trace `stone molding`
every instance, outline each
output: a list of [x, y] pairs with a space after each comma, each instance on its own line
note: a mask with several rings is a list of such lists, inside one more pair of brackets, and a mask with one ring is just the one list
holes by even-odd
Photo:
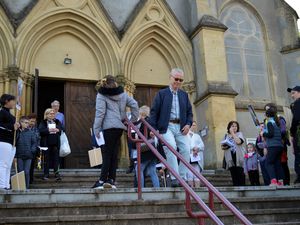
[[201, 30], [205, 28], [210, 29], [212, 29], [222, 31], [224, 32], [225, 31], [228, 29], [224, 24], [214, 17], [210, 15], [203, 15], [198, 24], [194, 29], [189, 36], [192, 40]]
[[197, 99], [194, 103], [195, 105], [201, 102], [209, 96], [212, 95], [219, 95], [232, 96], [233, 98], [239, 94], [232, 88], [232, 86], [228, 83], [230, 82], [208, 82], [206, 90], [202, 91], [200, 95], [199, 95]]

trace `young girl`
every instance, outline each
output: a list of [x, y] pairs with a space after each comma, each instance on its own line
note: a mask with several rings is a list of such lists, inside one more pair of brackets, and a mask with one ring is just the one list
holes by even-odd
[[[204, 163], [203, 154], [204, 148], [204, 144], [199, 134], [196, 133], [197, 128], [197, 124], [194, 120], [192, 126], [188, 135], [190, 139], [190, 146], [191, 150], [190, 159], [190, 163], [197, 171], [201, 173], [203, 170]], [[200, 187], [200, 181], [190, 170], [187, 174], [187, 176], [188, 182], [191, 187], [196, 187], [196, 188]]]
[[245, 158], [244, 163], [244, 173], [247, 174], [248, 174], [251, 185], [252, 186], [259, 186], [260, 184], [259, 179], [258, 160], [258, 155], [256, 152], [255, 145], [251, 143], [250, 142], [247, 146], [247, 152], [244, 157]]
[[266, 120], [264, 130], [262, 134], [266, 141], [267, 149], [266, 162], [266, 166], [271, 182], [270, 186], [277, 186], [275, 185], [281, 186], [283, 185], [283, 181], [284, 175], [283, 170], [281, 164], [281, 157], [283, 150], [283, 146], [280, 127], [280, 123], [276, 112], [277, 112], [276, 108], [267, 106], [269, 107], [266, 107]]

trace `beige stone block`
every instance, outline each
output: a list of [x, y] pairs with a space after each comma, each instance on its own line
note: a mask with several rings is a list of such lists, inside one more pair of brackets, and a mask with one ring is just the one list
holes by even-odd
[[234, 99], [232, 96], [210, 95], [198, 105], [196, 107], [196, 112], [200, 112], [197, 117], [202, 117], [202, 125], [207, 125], [209, 130], [207, 136], [203, 140], [205, 143], [204, 161], [206, 169], [213, 168], [220, 168], [222, 165], [223, 156], [223, 152], [220, 147], [220, 142], [224, 137], [226, 130], [228, 122], [232, 120], [236, 120], [236, 115]]
[[225, 48], [224, 41], [224, 32], [219, 30], [207, 29], [202, 29], [199, 34], [200, 35], [199, 44], [200, 51], [203, 62], [203, 67], [207, 77], [207, 81], [213, 81], [228, 82], [227, 68]]

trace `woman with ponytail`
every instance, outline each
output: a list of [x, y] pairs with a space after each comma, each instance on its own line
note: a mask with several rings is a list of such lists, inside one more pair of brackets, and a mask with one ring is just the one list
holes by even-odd
[[277, 107], [273, 104], [267, 104], [265, 107], [266, 111], [265, 113], [266, 117], [264, 129], [262, 132], [262, 136], [265, 138], [267, 147], [266, 166], [267, 171], [271, 180], [270, 186], [282, 186], [283, 184], [284, 175], [283, 170], [281, 164], [281, 157], [283, 150], [283, 146], [279, 119], [277, 115]]

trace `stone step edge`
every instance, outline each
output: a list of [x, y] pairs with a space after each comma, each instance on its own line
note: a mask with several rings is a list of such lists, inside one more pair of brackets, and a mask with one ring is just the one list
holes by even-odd
[[[57, 216], [23, 217], [12, 217], [6, 218], [0, 221], [0, 224], [13, 223], [20, 223], [24, 224], [28, 223], [33, 224], [31, 223], [52, 222], [69, 222], [82, 221], [86, 222], [89, 221], [118, 220], [122, 220], [155, 219], [168, 219], [189, 218], [185, 212], [180, 212], [178, 213], [150, 213], [140, 214], [142, 213], [134, 214], [125, 214], [103, 215], [69, 215]], [[291, 213], [296, 214], [300, 213], [300, 208], [285, 208], [283, 209], [267, 209], [262, 211], [261, 209], [256, 209], [244, 210], [240, 211], [247, 216], [255, 215], [259, 216], [260, 215], [289, 214]], [[216, 215], [219, 217], [233, 217], [232, 213], [228, 211], [216, 211]]]
[[[93, 194], [96, 193], [104, 193], [108, 192], [111, 193], [136, 193], [138, 188], [128, 188], [106, 189], [102, 189], [80, 188], [58, 189], [53, 189], [30, 189], [22, 191], [10, 190], [0, 190], [0, 195], [7, 194], [53, 194], [57, 193], [60, 194], [65, 193], [69, 194], [76, 193], [80, 193], [84, 194], [89, 193]], [[284, 186], [280, 187], [272, 186], [274, 187], [268, 186], [248, 186], [232, 187], [234, 186], [226, 187], [217, 187], [218, 191], [223, 192], [228, 192], [236, 191], [240, 192], [247, 191], [264, 191], [268, 190], [272, 191], [281, 190], [285, 191], [290, 190], [300, 190], [300, 185], [292, 185], [290, 186]], [[143, 193], [156, 192], [185, 192], [183, 188], [159, 187], [161, 188], [143, 188]], [[207, 187], [201, 187], [199, 188], [195, 188], [195, 192], [207, 192]]]
[[[23, 208], [21, 207], [28, 208], [54, 208], [52, 207], [61, 208], [84, 207], [95, 207], [99, 206], [99, 207], [103, 206], [107, 207], [116, 206], [152, 206], [169, 205], [184, 204], [186, 200], [180, 199], [171, 199], [167, 200], [138, 200], [134, 201], [112, 202], [81, 202], [67, 203], [63, 202], [51, 203], [0, 203], [0, 209], [6, 209]], [[227, 198], [232, 203], [241, 203], [262, 202], [274, 201], [278, 202], [295, 201], [300, 201], [300, 196], [296, 197], [289, 197], [255, 197], [233, 198]], [[214, 204], [221, 204], [221, 202], [216, 199]], [[203, 201], [207, 203], [207, 199]], [[193, 204], [197, 204], [193, 201], [192, 202]]]

